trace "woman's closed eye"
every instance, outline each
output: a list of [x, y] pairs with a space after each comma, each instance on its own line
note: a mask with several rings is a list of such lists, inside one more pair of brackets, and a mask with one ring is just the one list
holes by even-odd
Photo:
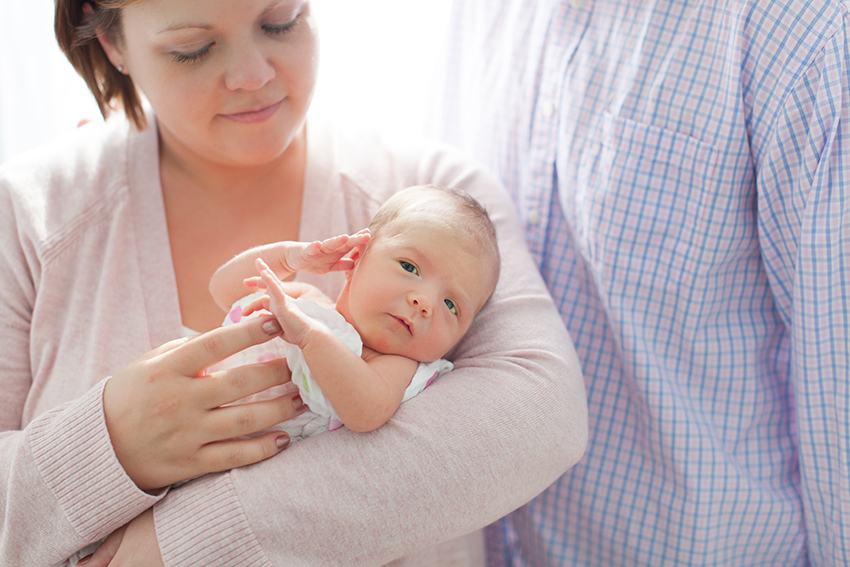
[[419, 275], [418, 268], [413, 264], [409, 262], [403, 260], [399, 262], [402, 268], [406, 271], [415, 275]]
[[174, 61], [180, 63], [187, 63], [189, 64], [198, 62], [206, 58], [209, 54], [215, 42], [212, 42], [199, 49], [188, 53], [177, 51], [172, 51], [171, 54]]
[[266, 24], [262, 26], [263, 30], [270, 35], [283, 35], [294, 30], [300, 22], [303, 16], [299, 13], [294, 19], [287, 23], [282, 25], [278, 25]]
[[[184, 52], [176, 50], [170, 52], [174, 62], [191, 64], [200, 62], [210, 54], [215, 42], [211, 42], [201, 48], [190, 52]], [[261, 29], [268, 35], [273, 36], [279, 36], [284, 35], [294, 30], [299, 24], [302, 18], [302, 14], [298, 14], [294, 19], [285, 24], [280, 25], [264, 24]]]

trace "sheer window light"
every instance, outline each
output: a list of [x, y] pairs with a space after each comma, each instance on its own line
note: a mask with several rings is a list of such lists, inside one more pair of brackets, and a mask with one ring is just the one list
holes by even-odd
[[[345, 122], [368, 123], [390, 135], [417, 135], [422, 131], [428, 86], [435, 69], [448, 15], [450, 0], [409, 1], [375, 0], [354, 3], [350, 0], [313, 0], [311, 5], [319, 24], [321, 44], [319, 83], [313, 106]], [[53, 35], [53, 1], [35, 0], [29, 2], [0, 2], [0, 162], [36, 147], [75, 128], [82, 119], [100, 120], [97, 108], [85, 86], [60, 51]]]

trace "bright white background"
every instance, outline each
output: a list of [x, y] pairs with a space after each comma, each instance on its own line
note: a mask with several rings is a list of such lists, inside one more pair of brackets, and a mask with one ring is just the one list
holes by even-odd
[[[319, 22], [321, 45], [320, 75], [314, 105], [341, 119], [371, 123], [389, 135], [415, 135], [421, 133], [430, 81], [437, 66], [451, 0], [313, 0], [312, 8]], [[99, 112], [84, 84], [59, 50], [53, 34], [53, 2], [49, 0], [0, 0], [0, 162], [42, 144], [63, 132], [73, 129], [82, 118], [99, 119]]]

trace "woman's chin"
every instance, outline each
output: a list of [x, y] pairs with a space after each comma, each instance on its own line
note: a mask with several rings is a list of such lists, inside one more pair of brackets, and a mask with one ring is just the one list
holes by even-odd
[[211, 160], [225, 166], [243, 167], [260, 166], [268, 164], [280, 159], [285, 155], [292, 145], [291, 141], [277, 136], [272, 139], [254, 138], [246, 140], [236, 140], [232, 138], [225, 143], [215, 147], [211, 153]]
[[220, 148], [218, 152], [224, 159], [234, 165], [257, 166], [268, 164], [281, 158], [296, 144], [299, 138], [298, 134], [284, 137], [279, 134], [288, 130], [281, 129], [274, 129], [270, 132], [259, 132], [255, 134], [241, 132], [239, 136], [233, 136], [226, 138], [226, 142]]
[[267, 165], [281, 158], [287, 148], [283, 147], [271, 151], [266, 147], [255, 151], [235, 150], [226, 155], [222, 164], [223, 165], [250, 167]]

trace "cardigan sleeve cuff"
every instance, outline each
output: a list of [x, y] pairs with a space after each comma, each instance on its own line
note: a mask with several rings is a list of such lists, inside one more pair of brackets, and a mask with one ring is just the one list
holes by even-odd
[[115, 455], [107, 429], [103, 409], [103, 390], [108, 379], [104, 379], [80, 398], [44, 414], [31, 423], [31, 448], [40, 474], [77, 532], [91, 542], [101, 539], [128, 522], [156, 503], [168, 490], [164, 490], [154, 496], [139, 489], [126, 473]]
[[164, 563], [167, 567], [244, 566], [272, 567], [248, 523], [229, 473], [219, 473], [198, 478], [179, 488], [172, 490], [168, 497], [153, 507], [157, 536]]

